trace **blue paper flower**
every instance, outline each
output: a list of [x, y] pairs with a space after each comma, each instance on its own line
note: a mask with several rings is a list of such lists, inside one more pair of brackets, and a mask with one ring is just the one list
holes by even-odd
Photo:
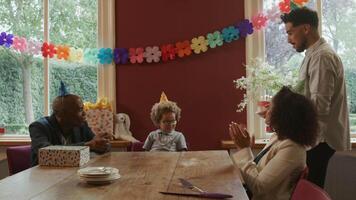
[[89, 48], [84, 50], [84, 61], [85, 63], [94, 64], [98, 64], [99, 62], [98, 58], [98, 54], [99, 50], [95, 48], [93, 49], [89, 49]]
[[113, 59], [112, 49], [108, 48], [101, 48], [99, 51], [98, 55], [97, 56], [99, 60], [100, 64], [111, 64]]
[[126, 64], [128, 61], [129, 56], [128, 51], [127, 49], [123, 48], [115, 48], [114, 51], [113, 55], [114, 57], [114, 62], [117, 64]]
[[252, 34], [253, 32], [253, 24], [247, 19], [244, 20], [238, 24], [237, 24], [236, 28], [240, 30], [239, 31], [241, 37], [245, 37], [249, 34]]
[[70, 94], [65, 85], [63, 81], [61, 79], [60, 83], [59, 94], [59, 96], [63, 97], [69, 95]]
[[229, 43], [233, 41], [233, 40], [237, 40], [239, 37], [239, 30], [233, 26], [229, 26], [229, 27], [223, 29], [222, 32], [222, 36], [224, 40], [224, 41]]
[[15, 37], [11, 34], [7, 34], [4, 32], [3, 31], [0, 35], [0, 43], [1, 47], [3, 45], [8, 48], [13, 44], [13, 37]]

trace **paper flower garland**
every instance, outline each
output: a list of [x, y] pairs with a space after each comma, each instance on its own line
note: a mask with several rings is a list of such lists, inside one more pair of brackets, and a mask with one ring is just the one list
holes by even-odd
[[126, 64], [128, 61], [129, 56], [128, 54], [128, 50], [124, 48], [115, 48], [114, 50], [113, 57], [114, 55], [114, 60], [115, 64]]
[[69, 47], [64, 45], [59, 45], [55, 48], [57, 48], [56, 54], [57, 52], [57, 58], [60, 59], [68, 60], [69, 55], [70, 51]]
[[176, 51], [177, 51], [175, 47], [171, 44], [166, 44], [168, 45], [162, 45], [161, 48], [162, 56], [162, 60], [166, 62], [166, 61], [170, 60], [174, 60], [175, 59]]
[[139, 47], [140, 48], [130, 48], [129, 51], [130, 62], [134, 64], [135, 63], [142, 63], [143, 61], [143, 52], [144, 52], [143, 48]]
[[267, 23], [267, 17], [261, 13], [258, 14], [252, 17], [252, 21], [253, 27], [257, 30], [259, 30], [265, 27]]
[[98, 64], [99, 62], [98, 58], [97, 57], [99, 50], [97, 49], [85, 49], [84, 52], [84, 61], [87, 63], [94, 64]]
[[70, 47], [69, 51], [70, 53], [68, 59], [68, 61], [75, 62], [79, 62], [79, 63], [83, 62], [83, 55], [84, 57], [83, 49], [77, 49], [73, 47]]
[[190, 43], [188, 40], [186, 40], [182, 42], [178, 42], [177, 41], [176, 46], [178, 57], [182, 58], [182, 57], [191, 55], [192, 51]]
[[146, 47], [144, 54], [145, 59], [146, 57], [146, 62], [151, 63], [152, 61], [157, 62], [161, 61], [160, 60], [161, 54], [161, 52], [157, 46], [153, 46], [155, 47]]
[[31, 55], [36, 55], [40, 54], [42, 45], [40, 44], [42, 43], [38, 42], [30, 40], [29, 42], [28, 40], [26, 53], [33, 54]]
[[247, 19], [244, 20], [238, 24], [237, 24], [236, 28], [239, 29], [240, 36], [242, 37], [246, 37], [248, 35], [253, 33], [253, 24]]
[[305, 4], [310, 0], [293, 0], [293, 1], [296, 5], [302, 7], [300, 6], [304, 6], [304, 4]]
[[113, 59], [112, 49], [108, 48], [101, 48], [99, 51], [98, 55], [97, 56], [99, 60], [100, 64], [111, 64]]
[[239, 37], [239, 30], [237, 29], [233, 26], [229, 26], [229, 27], [223, 29], [222, 34], [223, 40], [228, 43], [232, 42], [233, 40], [237, 40]]
[[247, 19], [237, 23], [233, 26], [228, 26], [220, 30], [215, 31], [204, 36], [197, 36], [190, 40], [185, 40], [170, 44], [163, 44], [154, 46], [133, 48], [117, 48], [113, 49], [107, 48], [95, 49], [87, 48], [85, 50], [63, 45], [56, 45], [46, 42], [42, 43], [17, 36], [3, 32], [0, 35], [0, 46], [9, 47], [21, 53], [27, 53], [33, 55], [38, 55], [42, 52], [42, 56], [52, 58], [54, 57], [72, 62], [83, 62], [91, 64], [110, 64], [114, 61], [115, 64], [125, 64], [129, 62], [132, 64], [139, 64], [145, 61], [148, 63], [174, 60], [177, 56], [181, 58], [191, 55], [193, 50], [196, 55], [205, 52], [210, 48], [215, 48], [221, 46], [225, 43], [230, 43], [242, 37], [246, 37], [254, 32], [254, 30], [259, 30], [266, 27], [267, 23], [280, 20], [281, 13], [288, 13], [292, 10], [303, 6], [310, 0], [280, 0], [280, 3], [267, 10], [253, 16], [251, 20]]
[[289, 13], [291, 10], [290, 4], [290, 0], [283, 0], [283, 1], [279, 3], [279, 7], [281, 12], [284, 13]]
[[196, 38], [194, 38], [190, 41], [192, 42], [191, 47], [194, 51], [194, 53], [198, 54], [202, 52], [206, 52], [208, 49], [207, 44], [208, 46], [208, 41], [206, 40], [204, 36], [200, 36]]
[[223, 44], [223, 38], [219, 31], [215, 31], [214, 33], [209, 33], [207, 36], [208, 43], [210, 48], [215, 48], [217, 46], [222, 46]]
[[0, 46], [4, 46], [3, 45], [8, 48], [13, 44], [13, 35], [11, 34], [7, 34], [4, 32], [3, 31], [0, 35]]
[[41, 49], [43, 57], [48, 58], [46, 57], [53, 58], [54, 56], [55, 53], [56, 55], [56, 50], [54, 45], [50, 43], [44, 42]]
[[12, 47], [16, 50], [22, 53], [23, 51], [24, 53], [27, 49], [27, 42], [26, 38], [20, 37], [15, 36], [13, 40], [13, 42]]

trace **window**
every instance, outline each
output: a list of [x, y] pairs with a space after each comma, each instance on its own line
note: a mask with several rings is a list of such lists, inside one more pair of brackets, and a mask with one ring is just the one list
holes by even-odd
[[356, 18], [356, 0], [346, 0], [342, 1], [332, 0], [322, 0], [322, 35], [338, 54], [341, 58], [344, 66], [346, 83], [347, 87], [347, 91], [349, 107], [350, 119], [350, 125], [351, 137], [356, 137], [356, 59], [355, 55], [356, 51], [356, 38], [352, 36], [356, 31], [356, 25], [354, 21]]
[[[310, 0], [306, 6], [318, 11], [321, 22], [320, 29], [321, 34], [335, 50], [342, 59], [344, 66], [350, 113], [350, 126], [352, 137], [356, 137], [356, 59], [354, 55], [356, 51], [356, 38], [350, 37], [356, 30], [356, 24], [353, 22], [356, 17], [356, 0], [346, 0], [341, 2], [337, 0]], [[255, 43], [259, 44], [258, 48], [264, 50], [262, 52], [252, 53], [247, 56], [247, 60], [256, 57], [264, 57], [269, 64], [284, 71], [298, 70], [305, 54], [298, 53], [288, 44], [285, 32], [284, 24], [274, 22], [267, 25], [264, 34], [255, 36], [249, 42], [247, 39], [247, 49], [252, 46], [256, 47]], [[245, 1], [248, 7], [257, 7], [257, 10], [247, 10], [247, 17], [249, 18], [259, 10], [267, 10], [279, 4], [280, 0], [256, 0], [248, 1]], [[264, 122], [252, 112], [248, 112], [248, 121], [255, 127], [263, 127]], [[269, 136], [264, 129], [252, 128], [252, 130], [258, 130], [261, 132], [256, 134], [259, 138], [268, 138]]]
[[[28, 135], [28, 124], [41, 117], [48, 114], [48, 104], [45, 99], [49, 99], [49, 103], [58, 93], [59, 80], [62, 80], [66, 83], [72, 93], [78, 94], [86, 101], [90, 101], [95, 102], [97, 98], [98, 66], [58, 60], [54, 58], [49, 60], [48, 64], [42, 56], [40, 52], [36, 54], [26, 51], [21, 51], [17, 50], [12, 47], [8, 48], [1, 46], [0, 51], [0, 124], [5, 124], [6, 135]], [[48, 40], [55, 45], [60, 44], [67, 45], [77, 48], [93, 48], [97, 47], [98, 19], [98, 0], [78, 0], [72, 1], [50, 0], [11, 0], [6, 3], [0, 4], [0, 32], [10, 33], [16, 36], [26, 38], [28, 45], [30, 41], [37, 43], [42, 44], [46, 37], [46, 30], [49, 30], [49, 36]], [[49, 77], [49, 88], [47, 93], [46, 86], [46, 81]], [[49, 15], [45, 15], [48, 11]]]

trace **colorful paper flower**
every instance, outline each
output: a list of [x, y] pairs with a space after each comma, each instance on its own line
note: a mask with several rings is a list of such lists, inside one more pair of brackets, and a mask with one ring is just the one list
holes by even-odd
[[0, 35], [0, 46], [4, 46], [3, 45], [8, 48], [13, 44], [13, 37], [15, 37], [11, 34], [7, 34], [4, 32], [3, 31]]
[[145, 48], [144, 57], [145, 57], [147, 62], [150, 63], [153, 61], [155, 62], [159, 62], [160, 60], [160, 58], [162, 54], [160, 50], [159, 51], [159, 47], [155, 46], [153, 47], [147, 47]]
[[258, 13], [258, 14], [252, 17], [252, 21], [253, 27], [257, 30], [259, 30], [265, 27], [267, 23], [267, 18], [264, 14], [260, 13]]
[[305, 4], [310, 0], [293, 0], [293, 4], [294, 2], [297, 6], [301, 7], [305, 5], [303, 4]]
[[194, 51], [194, 53], [198, 54], [202, 52], [206, 52], [208, 49], [208, 42], [205, 38], [204, 36], [200, 36], [196, 38], [194, 38], [190, 41], [192, 42], [191, 47]]
[[138, 48], [130, 48], [129, 51], [130, 62], [134, 64], [137, 63], [142, 63], [143, 61], [143, 57], [144, 49], [140, 47]]
[[36, 41], [30, 40], [30, 42], [29, 40], [27, 44], [27, 48], [26, 52], [33, 55], [37, 55], [40, 54], [42, 45], [41, 43]]
[[233, 26], [229, 26], [229, 27], [223, 29], [222, 32], [222, 37], [224, 41], [229, 43], [233, 41], [233, 40], [237, 40], [239, 37], [239, 30]]
[[24, 53], [27, 49], [27, 42], [26, 38], [20, 37], [15, 36], [13, 40], [13, 42], [12, 47], [16, 50], [22, 53], [23, 51]]
[[191, 47], [190, 42], [187, 40], [186, 40], [182, 42], [177, 42], [176, 45], [177, 53], [180, 58], [182, 58], [182, 57], [191, 55], [192, 50]]
[[215, 48], [217, 46], [222, 46], [223, 44], [223, 38], [219, 31], [215, 31], [214, 33], [208, 33], [207, 36], [207, 40], [210, 48]]
[[99, 60], [100, 64], [111, 64], [113, 59], [113, 56], [112, 49], [108, 48], [101, 48], [99, 51], [99, 52], [97, 56]]
[[166, 44], [161, 46], [162, 58], [163, 61], [174, 60], [175, 58], [175, 57], [177, 50], [174, 46], [173, 44]]
[[57, 58], [60, 59], [68, 60], [69, 54], [70, 54], [70, 50], [68, 46], [64, 45], [58, 45], [56, 48]]
[[86, 63], [93, 64], [97, 64], [99, 63], [98, 56], [98, 52], [100, 51], [96, 48], [88, 48], [84, 50], [84, 62]]
[[53, 58], [54, 54], [56, 54], [56, 50], [54, 45], [50, 43], [44, 42], [41, 48], [42, 53], [43, 57], [48, 57]]
[[115, 48], [114, 51], [114, 62], [117, 64], [126, 64], [128, 61], [129, 56], [128, 54], [128, 50], [125, 48]]
[[282, 13], [289, 13], [291, 10], [290, 4], [290, 0], [284, 0], [279, 3], [279, 8]]
[[79, 48], [77, 49], [73, 47], [70, 47], [70, 53], [68, 59], [68, 61], [75, 62], [79, 62], [79, 63], [83, 62], [83, 60], [84, 54], [83, 49]]
[[277, 6], [273, 6], [271, 9], [267, 10], [267, 17], [269, 21], [274, 22], [278, 22], [276, 21], [280, 20], [280, 15], [281, 15], [280, 11]]
[[245, 37], [249, 34], [252, 34], [253, 32], [253, 26], [251, 22], [247, 19], [244, 20], [237, 25], [236, 27], [239, 31], [241, 37]]

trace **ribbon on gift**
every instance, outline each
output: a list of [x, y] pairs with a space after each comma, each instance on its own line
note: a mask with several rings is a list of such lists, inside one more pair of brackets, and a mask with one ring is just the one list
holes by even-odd
[[86, 111], [92, 109], [107, 109], [111, 111], [112, 111], [112, 107], [107, 98], [105, 96], [104, 98], [100, 98], [96, 103], [86, 102], [84, 104], [84, 110]]

